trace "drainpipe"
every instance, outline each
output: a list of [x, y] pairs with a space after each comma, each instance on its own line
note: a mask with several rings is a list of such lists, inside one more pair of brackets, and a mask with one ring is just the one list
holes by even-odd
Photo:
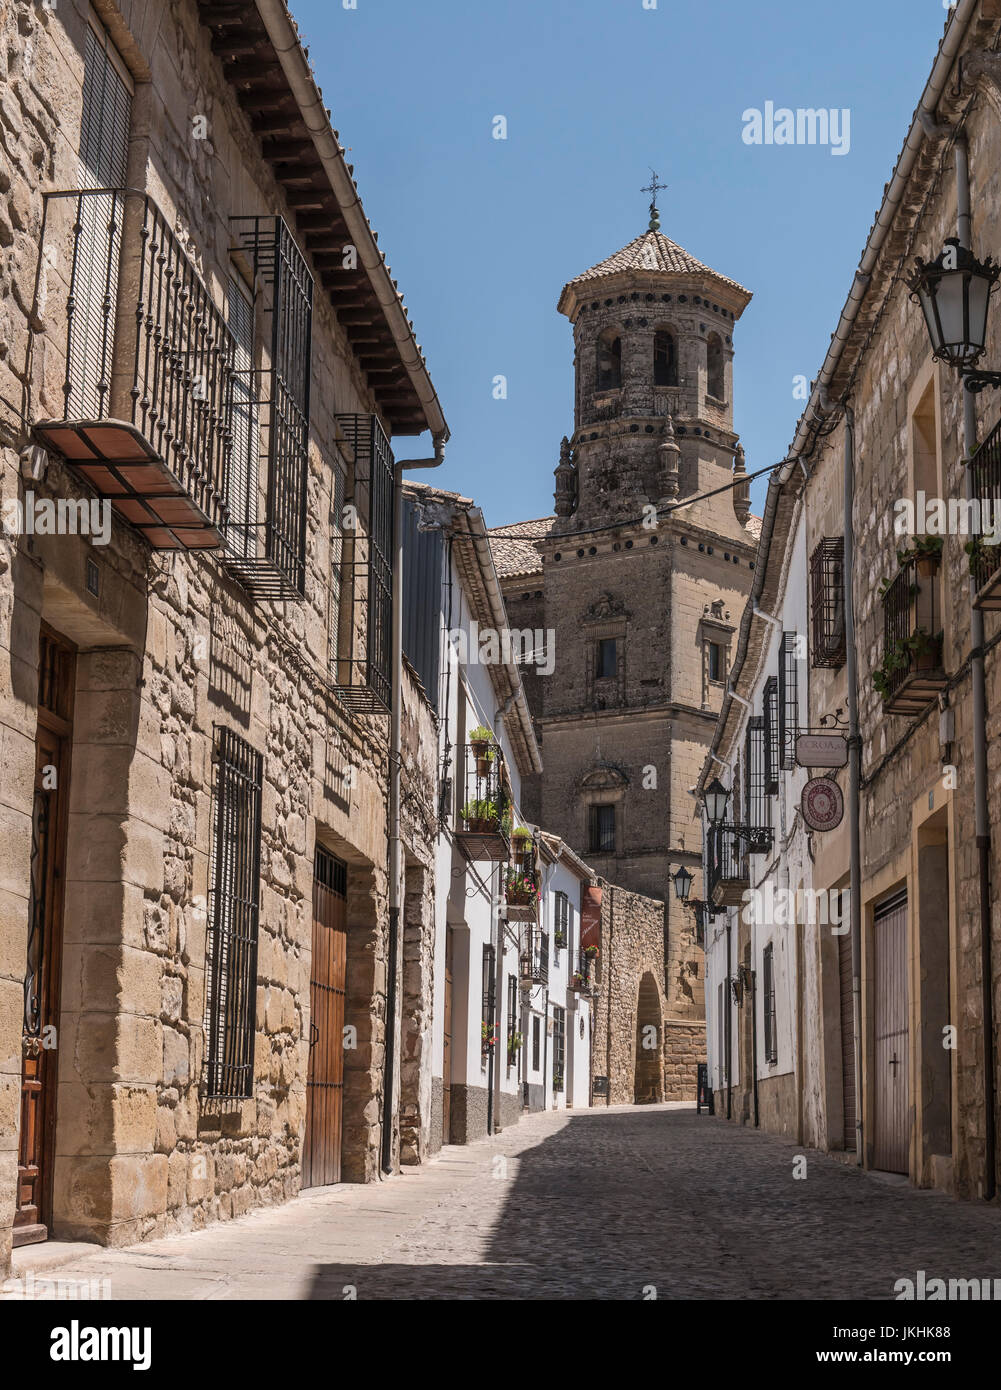
[[846, 675], [849, 723], [848, 746], [849, 760], [848, 789], [850, 882], [850, 932], [854, 1050], [856, 1160], [858, 1166], [863, 1166], [863, 1113], [861, 1009], [861, 875], [860, 820], [861, 742], [859, 723], [853, 582], [855, 553], [854, 526], [855, 416], [853, 408], [845, 404], [845, 415], [843, 501], [844, 523], [844, 595], [846, 650]]
[[403, 650], [402, 645], [402, 583], [403, 563], [402, 486], [404, 470], [437, 467], [444, 460], [444, 434], [435, 436], [435, 455], [433, 459], [403, 461], [394, 464], [393, 530], [394, 540], [394, 558], [391, 595], [392, 615], [391, 738], [389, 764], [388, 916], [389, 922], [381, 1157], [382, 1172], [389, 1176], [395, 1171], [394, 1132], [399, 1103], [398, 1040], [402, 1023], [402, 998], [398, 989], [399, 970], [402, 861], [401, 806], [402, 683]]
[[[988, 779], [983, 611], [973, 606], [975, 581], [971, 571], [969, 588], [971, 603], [971, 675], [973, 706], [975, 819], [979, 877], [979, 915], [982, 987], [985, 1141], [983, 1197], [990, 1201], [996, 1192], [996, 1140], [995, 1077], [991, 924], [990, 826], [988, 808]], [[959, 242], [964, 249], [972, 250], [972, 230], [968, 154], [965, 138], [961, 134], [955, 142], [955, 159]], [[977, 446], [977, 426], [974, 396], [963, 385], [962, 390], [966, 458], [970, 459]], [[966, 500], [973, 500], [972, 471], [967, 466], [964, 470]]]

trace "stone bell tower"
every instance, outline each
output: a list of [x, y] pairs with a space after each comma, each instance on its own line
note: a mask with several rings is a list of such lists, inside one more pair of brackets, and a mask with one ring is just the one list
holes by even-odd
[[[512, 626], [548, 629], [552, 674], [530, 673], [525, 683], [541, 740], [544, 772], [522, 790], [526, 813], [570, 844], [609, 885], [607, 913], [633, 915], [602, 942], [609, 1002], [596, 1013], [595, 1055], [607, 1058], [612, 1099], [678, 1098], [692, 1095], [696, 1060], [704, 1054], [704, 970], [693, 919], [675, 898], [670, 876], [683, 863], [695, 876], [694, 896], [701, 896], [701, 827], [690, 792], [706, 756], [735, 650], [740, 615], [749, 591], [760, 523], [750, 516], [744, 454], [733, 428], [732, 389], [735, 327], [752, 296], [737, 283], [704, 265], [661, 233], [654, 203], [648, 229], [621, 250], [565, 284], [557, 307], [573, 324], [575, 388], [574, 426], [562, 442], [555, 472], [555, 516], [501, 528], [493, 546]], [[661, 1040], [663, 1071], [643, 1072], [641, 1035], [650, 1023]], [[631, 909], [624, 889], [664, 902]]]
[[750, 515], [744, 455], [733, 427], [732, 390], [735, 328], [751, 297], [739, 284], [700, 262], [659, 230], [659, 213], [652, 203], [649, 227], [621, 250], [566, 283], [557, 306], [573, 325], [575, 389], [574, 429], [563, 440], [555, 473], [555, 517], [501, 529], [509, 540], [494, 544], [512, 625], [545, 626], [555, 637], [553, 674], [527, 682], [542, 744], [544, 773], [526, 795], [541, 824], [562, 837], [610, 882], [674, 904], [669, 874], [681, 863], [700, 870], [700, 834], [688, 788], [694, 785], [711, 736], [734, 650], [739, 619], [750, 584], [759, 525]]

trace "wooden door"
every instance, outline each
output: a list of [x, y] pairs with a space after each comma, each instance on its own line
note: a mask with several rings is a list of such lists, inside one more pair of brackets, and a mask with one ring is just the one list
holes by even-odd
[[899, 895], [891, 901], [877, 908], [874, 923], [875, 947], [875, 1034], [874, 1063], [875, 1069], [874, 1168], [905, 1174], [908, 1170], [909, 1129], [908, 1124], [908, 1004], [906, 969], [907, 957], [907, 895]]
[[343, 1101], [347, 934], [346, 917], [346, 865], [318, 846], [314, 863], [313, 920], [310, 1001], [310, 1045], [306, 1101], [306, 1119], [303, 1152], [303, 1188], [321, 1186], [340, 1182]]
[[452, 1046], [452, 998], [453, 992], [452, 949], [453, 933], [451, 928], [446, 928], [446, 953], [444, 983], [444, 1008], [443, 1012], [444, 1026], [443, 1053], [443, 1099], [442, 1144], [450, 1143]]
[[843, 1091], [843, 1147], [845, 1151], [856, 1151], [856, 1102], [854, 1038], [853, 976], [852, 967], [851, 934], [849, 930], [838, 937], [841, 1029], [841, 1048]]
[[59, 1001], [67, 815], [74, 679], [74, 652], [70, 645], [43, 626], [40, 637], [38, 715], [29, 882], [29, 916], [24, 991], [18, 1174], [13, 1236], [14, 1246], [45, 1240], [49, 1235], [57, 1080]]

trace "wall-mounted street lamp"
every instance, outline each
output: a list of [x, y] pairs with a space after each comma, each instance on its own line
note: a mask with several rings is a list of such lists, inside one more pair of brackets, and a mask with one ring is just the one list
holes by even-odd
[[686, 910], [694, 912], [699, 936], [704, 946], [706, 920], [725, 913], [726, 909], [716, 907], [712, 903], [699, 899], [690, 898], [691, 888], [694, 880], [692, 874], [682, 865], [675, 874], [671, 876], [674, 885], [676, 898], [680, 901]]
[[703, 800], [708, 818], [711, 824], [716, 825], [723, 823], [726, 818], [727, 805], [730, 797], [730, 791], [724, 786], [716, 776], [704, 789]]
[[988, 387], [1001, 387], [1001, 372], [973, 370], [985, 350], [989, 299], [1001, 273], [1001, 267], [990, 257], [982, 263], [955, 238], [948, 238], [939, 256], [929, 263], [918, 258], [916, 272], [907, 283], [923, 312], [933, 351], [933, 357], [959, 370], [967, 390], [978, 392]]

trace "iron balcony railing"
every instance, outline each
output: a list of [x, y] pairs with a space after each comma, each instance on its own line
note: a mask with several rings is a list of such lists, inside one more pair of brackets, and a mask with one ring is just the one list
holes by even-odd
[[[989, 520], [996, 525], [1001, 512], [1001, 421], [999, 421], [979, 446], [970, 461], [972, 496], [979, 503], [981, 531], [986, 528], [985, 504], [993, 509]], [[966, 545], [975, 594], [975, 605], [986, 610], [1001, 609], [1001, 547], [985, 544], [980, 533], [971, 536]]]
[[526, 930], [523, 935], [520, 956], [520, 974], [524, 983], [541, 984], [549, 983], [549, 959], [550, 955], [548, 934], [538, 927], [533, 927]]
[[594, 987], [597, 972], [598, 958], [597, 952], [592, 948], [585, 947], [574, 952], [572, 960], [572, 969], [570, 973], [570, 988], [583, 993], [590, 993]]
[[38, 422], [34, 430], [42, 442], [58, 451], [157, 548], [215, 547], [224, 544], [232, 422], [234, 338], [196, 267], [151, 195], [126, 188], [60, 190], [45, 194], [37, 307], [43, 320], [66, 323], [62, 418]]
[[919, 712], [948, 682], [942, 666], [942, 624], [938, 572], [941, 557], [932, 552], [906, 558], [883, 593], [884, 638], [882, 664], [875, 680], [886, 709], [898, 713]]
[[495, 741], [472, 742], [463, 749], [463, 799], [458, 813], [457, 836], [461, 849], [468, 858], [507, 861], [510, 852], [511, 808], [503, 751]]
[[707, 841], [707, 897], [715, 906], [732, 906], [741, 904], [744, 890], [749, 887], [749, 867], [748, 856], [749, 842], [739, 831], [741, 827], [725, 824], [709, 826]]

